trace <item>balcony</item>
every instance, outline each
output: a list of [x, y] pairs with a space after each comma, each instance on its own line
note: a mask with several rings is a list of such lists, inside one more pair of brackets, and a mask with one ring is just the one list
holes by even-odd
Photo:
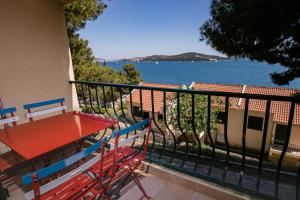
[[[243, 93], [239, 92], [198, 89], [189, 89], [179, 86], [139, 85], [128, 85], [78, 81], [71, 81], [70, 84], [76, 86], [81, 109], [87, 112], [119, 120], [119, 128], [126, 127], [148, 116], [152, 116], [154, 124], [151, 137], [150, 148], [147, 161], [185, 175], [195, 177], [201, 180], [224, 187], [226, 191], [235, 191], [244, 194], [262, 198], [299, 199], [299, 184], [300, 186], [298, 167], [299, 154], [290, 159], [291, 144], [298, 143], [296, 132], [299, 132], [299, 99], [288, 94], [275, 95], [271, 94]], [[205, 116], [207, 117], [206, 124], [206, 130], [200, 131], [196, 129], [197, 118], [195, 114], [197, 103], [195, 99], [199, 96], [204, 97], [207, 104]], [[185, 134], [186, 127], [182, 127], [183, 114], [181, 108], [183, 95], [189, 97], [192, 134]], [[272, 139], [277, 136], [277, 124], [284, 124], [286, 128], [284, 142], [281, 148], [276, 150], [277, 154], [273, 153]], [[213, 101], [217, 98], [222, 99], [222, 105], [220, 109], [221, 117], [217, 122], [215, 130], [211, 128], [211, 114], [216, 106]], [[174, 125], [170, 123], [170, 109], [173, 105], [177, 111], [175, 120], [179, 129], [175, 130]], [[101, 134], [109, 134], [107, 131]], [[259, 111], [254, 109], [259, 107]], [[173, 101], [169, 100], [172, 96]]]

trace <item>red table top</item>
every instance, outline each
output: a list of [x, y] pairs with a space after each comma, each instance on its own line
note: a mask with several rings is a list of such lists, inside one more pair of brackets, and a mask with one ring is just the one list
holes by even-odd
[[0, 141], [22, 156], [27, 160], [32, 159], [46, 153], [71, 143], [77, 141], [94, 133], [103, 129], [111, 127], [117, 123], [117, 121], [110, 120], [99, 117], [95, 117], [80, 113], [76, 112], [69, 112], [67, 113], [54, 116], [38, 120], [28, 123], [1, 130], [0, 131]]

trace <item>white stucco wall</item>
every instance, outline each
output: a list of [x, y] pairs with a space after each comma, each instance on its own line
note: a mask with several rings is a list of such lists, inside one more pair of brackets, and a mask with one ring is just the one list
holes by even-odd
[[69, 111], [78, 108], [77, 96], [75, 89], [67, 82], [74, 79], [74, 77], [68, 41], [62, 2], [55, 0], [14, 0], [12, 1], [0, 0], [0, 22], [1, 26], [0, 31], [0, 96], [5, 107], [16, 106], [18, 111], [17, 113], [21, 118], [23, 123], [25, 120], [22, 105], [28, 103], [56, 98], [64, 97]]
[[[233, 109], [229, 109], [228, 118], [228, 131], [227, 129], [228, 140], [229, 144], [238, 148], [242, 146], [243, 121], [244, 119], [244, 110]], [[246, 148], [248, 148], [254, 150], [260, 150], [261, 148], [262, 139], [263, 135], [263, 131], [259, 131], [247, 128], [246, 131]], [[273, 125], [273, 115], [274, 114], [270, 113], [268, 125], [268, 129], [266, 141], [265, 150], [266, 152], [269, 151], [270, 147], [272, 129]], [[264, 119], [265, 113], [261, 112], [249, 111], [248, 116], [252, 116], [263, 117]], [[217, 132], [223, 139], [224, 129], [224, 125], [222, 124], [217, 124]]]

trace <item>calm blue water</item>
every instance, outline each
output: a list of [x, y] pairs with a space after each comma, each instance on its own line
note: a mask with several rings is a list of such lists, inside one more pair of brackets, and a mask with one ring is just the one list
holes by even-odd
[[[272, 83], [269, 74], [273, 72], [281, 72], [287, 69], [279, 65], [271, 65], [264, 63], [246, 60], [229, 60], [231, 61], [207, 62], [209, 61], [193, 62], [159, 62], [157, 65], [153, 62], [146, 62], [134, 63], [141, 74], [142, 79], [147, 82], [170, 83], [183, 84], [190, 85], [193, 81], [200, 82], [218, 83], [237, 84], [242, 84], [262, 86], [274, 86], [279, 87]], [[300, 79], [298, 78], [290, 83], [290, 84], [282, 87], [296, 88], [300, 88]], [[125, 63], [110, 62], [107, 64], [115, 69], [121, 70]]]

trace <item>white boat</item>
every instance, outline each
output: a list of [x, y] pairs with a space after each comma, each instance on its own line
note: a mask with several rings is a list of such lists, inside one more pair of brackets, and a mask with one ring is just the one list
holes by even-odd
[[213, 58], [210, 58], [208, 59], [212, 62], [218, 62], [218, 60]]
[[154, 63], [158, 64], [160, 63], [156, 60], [156, 62]]

